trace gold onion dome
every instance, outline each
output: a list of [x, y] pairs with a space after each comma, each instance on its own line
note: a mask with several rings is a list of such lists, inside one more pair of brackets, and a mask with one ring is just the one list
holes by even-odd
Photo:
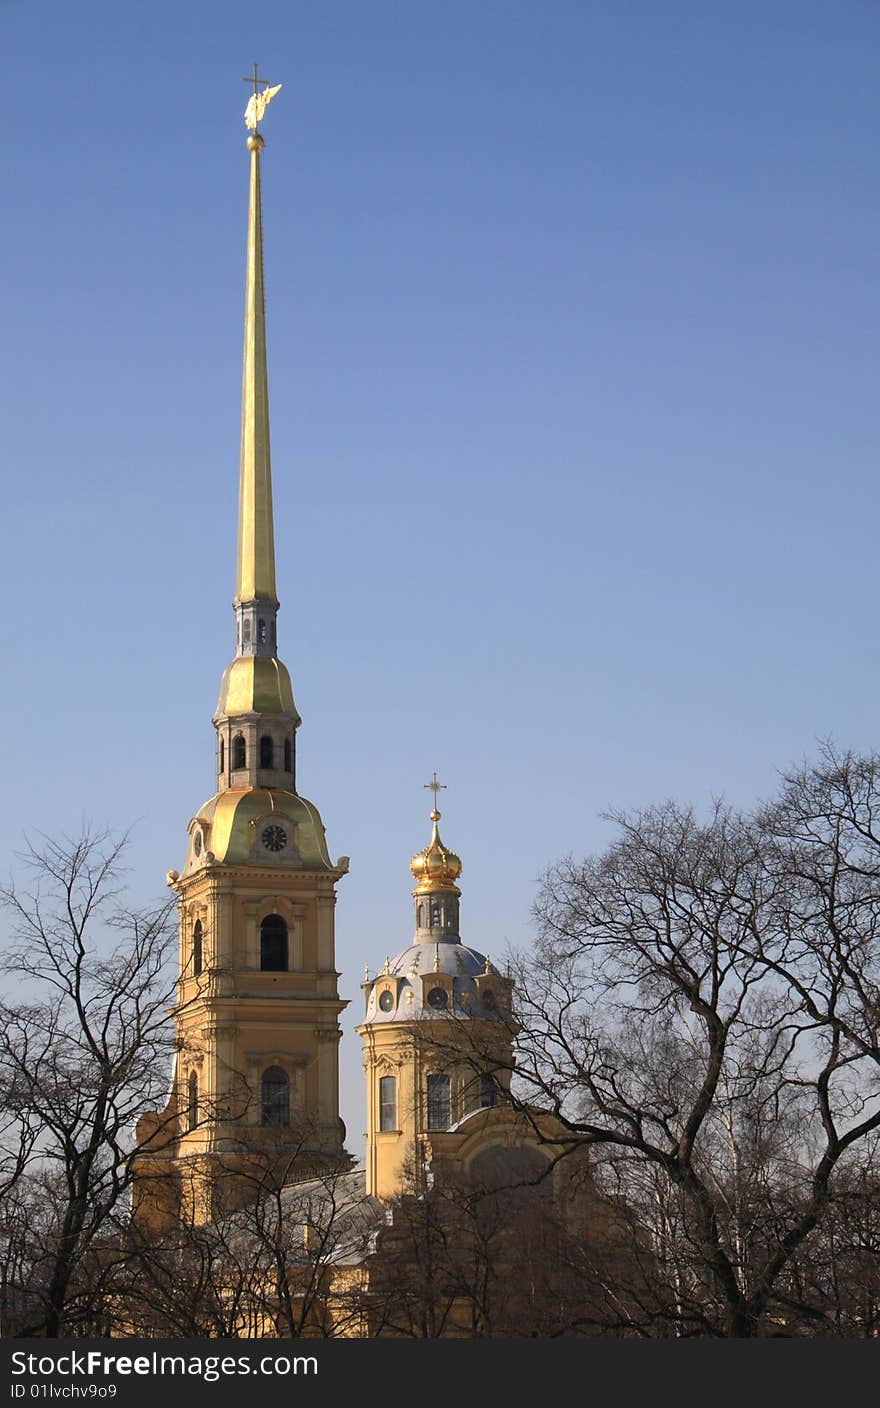
[[444, 846], [440, 838], [437, 824], [442, 814], [435, 808], [430, 815], [433, 825], [431, 840], [428, 846], [413, 857], [410, 863], [410, 869], [416, 881], [415, 895], [443, 890], [460, 893], [455, 883], [461, 874], [462, 862], [458, 855]]

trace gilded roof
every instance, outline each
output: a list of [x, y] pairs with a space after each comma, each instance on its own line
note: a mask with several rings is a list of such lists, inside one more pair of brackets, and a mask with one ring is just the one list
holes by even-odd
[[[323, 823], [316, 807], [307, 799], [282, 789], [244, 788], [223, 790], [205, 803], [195, 818], [204, 832], [203, 853], [211, 853], [215, 861], [232, 864], [260, 861], [310, 870], [334, 869], [328, 851]], [[279, 826], [286, 835], [285, 847], [277, 853], [268, 853], [260, 847], [261, 832], [265, 825]]]
[[236, 603], [261, 599], [277, 605], [275, 581], [274, 542], [263, 272], [262, 227], [260, 180], [260, 153], [263, 144], [261, 139], [252, 146], [248, 228], [243, 377]]
[[462, 863], [458, 855], [443, 845], [438, 830], [438, 823], [441, 814], [435, 809], [430, 813], [433, 826], [431, 839], [428, 846], [414, 856], [410, 864], [410, 869], [417, 882], [414, 894], [432, 893], [441, 890], [451, 891], [456, 894], [460, 893], [455, 883], [461, 873]]
[[290, 676], [285, 665], [275, 657], [241, 656], [234, 659], [226, 668], [222, 677], [219, 697], [214, 719], [251, 713], [284, 714], [292, 716], [297, 726], [300, 720], [293, 698]]

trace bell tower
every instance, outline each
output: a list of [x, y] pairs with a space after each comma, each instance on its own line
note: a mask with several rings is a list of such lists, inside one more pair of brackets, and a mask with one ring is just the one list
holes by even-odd
[[178, 1052], [170, 1101], [165, 1113], [145, 1116], [139, 1124], [134, 1206], [153, 1224], [184, 1217], [202, 1221], [252, 1199], [264, 1182], [287, 1182], [349, 1163], [338, 1108], [338, 1016], [347, 1004], [338, 996], [334, 930], [335, 885], [348, 869], [348, 857], [331, 862], [319, 811], [296, 790], [296, 737], [300, 722], [287, 669], [279, 658], [265, 323], [260, 162], [265, 143], [258, 126], [277, 88], [262, 87], [254, 69], [254, 92], [246, 111], [250, 173], [247, 249], [234, 655], [223, 674], [213, 724], [216, 731], [216, 791], [189, 822], [188, 848], [182, 871], [168, 871], [168, 883], [178, 896], [179, 972], [174, 1018]]

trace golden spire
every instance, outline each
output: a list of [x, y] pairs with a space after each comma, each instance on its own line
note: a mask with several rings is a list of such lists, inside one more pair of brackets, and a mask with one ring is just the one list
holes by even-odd
[[439, 836], [438, 823], [441, 815], [436, 805], [438, 790], [445, 790], [445, 784], [440, 784], [434, 771], [432, 782], [424, 785], [434, 792], [434, 806], [429, 816], [433, 824], [431, 840], [426, 848], [413, 857], [409, 867], [417, 882], [414, 895], [431, 893], [442, 890], [460, 894], [455, 882], [461, 874], [462, 864], [459, 856], [444, 846]]
[[246, 143], [251, 154], [244, 341], [237, 578], [235, 604], [260, 600], [277, 607], [270, 450], [268, 392], [263, 274], [260, 157], [265, 142], [256, 127], [257, 117], [253, 110], [254, 100], [264, 98], [259, 114], [260, 118], [269, 99], [265, 92], [259, 95], [256, 64], [253, 77], [245, 80], [254, 84], [254, 99], [249, 103], [245, 121], [251, 129]]

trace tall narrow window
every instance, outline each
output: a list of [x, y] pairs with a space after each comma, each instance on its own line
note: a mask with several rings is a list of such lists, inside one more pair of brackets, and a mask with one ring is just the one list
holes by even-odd
[[233, 770], [245, 769], [246, 765], [246, 746], [244, 736], [239, 734], [234, 737], [232, 747], [233, 755], [232, 764]]
[[261, 1122], [263, 1126], [284, 1127], [290, 1125], [290, 1090], [288, 1077], [284, 1070], [277, 1066], [273, 1066], [264, 1071], [261, 1082]]
[[258, 632], [257, 637], [259, 645], [265, 644], [267, 639], [267, 629], [265, 620], [261, 618], [258, 622]]
[[225, 770], [225, 741], [223, 737], [221, 737], [219, 743], [219, 770], [222, 776]]
[[260, 738], [260, 768], [270, 769], [274, 767], [274, 747], [272, 737], [265, 735]]
[[199, 1098], [197, 1073], [193, 1070], [188, 1077], [188, 1085], [187, 1130], [192, 1131], [197, 1127], [199, 1118]]
[[192, 969], [194, 975], [198, 975], [202, 972], [203, 960], [203, 932], [201, 920], [197, 920], [193, 928], [192, 949]]
[[440, 905], [432, 902], [431, 909], [431, 927], [440, 927]]
[[386, 1132], [397, 1131], [397, 1112], [396, 1077], [390, 1076], [384, 1076], [379, 1081], [380, 1123], [380, 1131]]
[[450, 1124], [450, 1077], [445, 1074], [429, 1074], [427, 1078], [427, 1125], [429, 1129], [447, 1129]]
[[418, 917], [417, 922], [419, 928], [425, 928], [425, 907], [423, 904], [419, 904], [418, 909]]
[[243, 644], [249, 644], [251, 640], [251, 623], [250, 619], [245, 619], [243, 623], [242, 634]]
[[284, 769], [287, 773], [291, 771], [291, 742], [289, 738], [285, 738], [284, 743], [283, 755], [284, 761]]
[[493, 1108], [497, 1103], [497, 1085], [492, 1075], [485, 1074], [481, 1076], [480, 1089], [480, 1108]]
[[262, 971], [288, 971], [288, 930], [284, 920], [279, 914], [271, 914], [262, 919], [260, 935], [260, 966]]

